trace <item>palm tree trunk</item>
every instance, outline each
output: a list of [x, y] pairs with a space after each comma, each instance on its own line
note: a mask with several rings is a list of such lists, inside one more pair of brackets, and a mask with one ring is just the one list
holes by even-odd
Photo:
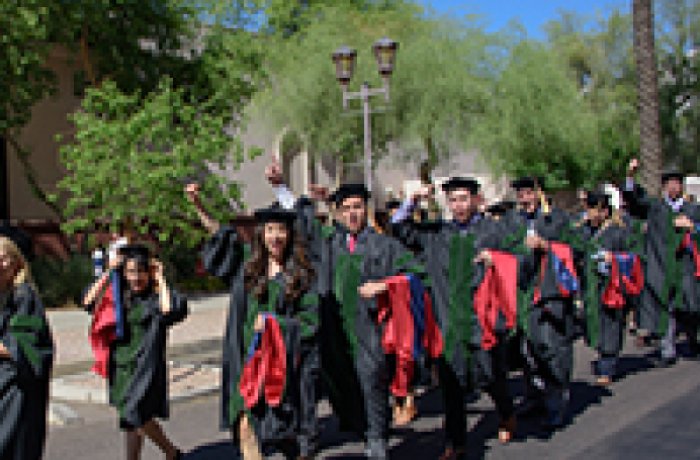
[[638, 79], [640, 130], [640, 148], [642, 183], [653, 195], [658, 195], [660, 190], [660, 178], [663, 161], [662, 154], [662, 144], [659, 111], [658, 77], [655, 53], [653, 7], [653, 0], [633, 0], [633, 14], [634, 48]]

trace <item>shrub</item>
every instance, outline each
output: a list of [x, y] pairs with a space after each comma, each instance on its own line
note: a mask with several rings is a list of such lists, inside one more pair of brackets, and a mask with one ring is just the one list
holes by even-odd
[[65, 261], [59, 258], [43, 256], [35, 258], [31, 263], [33, 276], [42, 299], [46, 307], [60, 307], [72, 302], [79, 304], [84, 291], [93, 280], [93, 264], [90, 256], [85, 254], [73, 253]]

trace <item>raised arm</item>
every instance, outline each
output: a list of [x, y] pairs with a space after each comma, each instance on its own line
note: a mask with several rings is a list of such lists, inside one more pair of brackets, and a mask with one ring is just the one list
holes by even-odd
[[207, 213], [202, 204], [200, 196], [200, 185], [195, 183], [190, 183], [185, 188], [185, 194], [189, 202], [193, 204], [198, 217], [203, 226], [204, 226], [211, 235], [217, 233], [220, 228], [220, 223], [214, 219]]
[[628, 166], [626, 178], [622, 188], [622, 194], [623, 198], [627, 204], [628, 212], [633, 216], [642, 219], [646, 219], [651, 202], [644, 188], [640, 185], [636, 183], [634, 177], [639, 167], [639, 161], [635, 158], [630, 161]]
[[433, 186], [429, 185], [422, 187], [412, 195], [404, 200], [391, 219], [391, 230], [392, 236], [399, 240], [401, 243], [412, 250], [422, 252], [425, 248], [425, 242], [422, 234], [411, 219], [409, 219], [417, 203], [421, 200], [427, 198], [433, 194]]
[[88, 289], [82, 300], [82, 307], [91, 312], [100, 295], [103, 293], [111, 277], [112, 272], [122, 265], [123, 256], [118, 255], [109, 260], [108, 270], [99, 277]]

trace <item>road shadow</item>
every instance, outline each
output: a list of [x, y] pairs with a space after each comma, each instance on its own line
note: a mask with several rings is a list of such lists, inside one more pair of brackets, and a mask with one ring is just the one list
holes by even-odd
[[653, 369], [654, 367], [653, 363], [649, 355], [643, 355], [641, 356], [621, 356], [618, 361], [616, 380], [621, 380], [641, 372], [647, 371]]
[[235, 449], [230, 441], [219, 441], [214, 443], [201, 445], [184, 455], [184, 460], [213, 460], [224, 459], [239, 460], [240, 458], [236, 449]]

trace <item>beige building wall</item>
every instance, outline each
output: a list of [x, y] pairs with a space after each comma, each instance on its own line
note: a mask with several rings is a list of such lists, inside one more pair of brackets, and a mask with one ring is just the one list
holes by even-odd
[[[56, 94], [36, 104], [32, 111], [32, 119], [21, 133], [20, 142], [23, 147], [31, 152], [30, 161], [34, 169], [39, 186], [48, 193], [55, 192], [57, 182], [65, 173], [59, 160], [58, 145], [55, 140], [56, 134], [68, 135], [72, 132], [67, 116], [79, 106], [80, 101], [74, 94], [74, 73], [77, 65], [71, 62], [69, 51], [57, 47], [51, 53], [47, 64], [57, 75], [58, 90]], [[55, 214], [35, 196], [26, 179], [24, 168], [20, 163], [13, 148], [8, 145], [9, 212], [10, 219], [29, 220], [56, 220]]]

